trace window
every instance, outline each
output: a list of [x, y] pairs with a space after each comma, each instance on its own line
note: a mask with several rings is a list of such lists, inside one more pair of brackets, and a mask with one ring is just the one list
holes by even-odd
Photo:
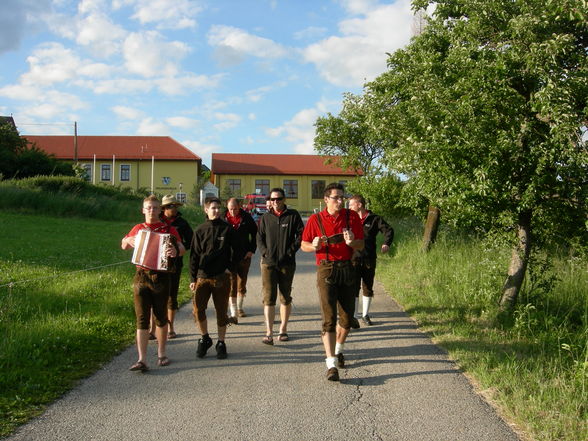
[[111, 181], [111, 165], [109, 164], [102, 164], [101, 167], [101, 181]]
[[130, 181], [130, 165], [120, 165], [120, 181]]
[[326, 186], [324, 180], [312, 180], [311, 183], [311, 189], [312, 199], [322, 199], [324, 196], [324, 191]]
[[179, 202], [184, 203], [188, 202], [187, 201], [187, 197], [186, 193], [181, 192], [177, 192], [179, 193], [176, 193], [176, 198]]
[[285, 193], [286, 198], [298, 198], [298, 181], [296, 180], [283, 180], [283, 185]]
[[227, 179], [227, 184], [232, 195], [236, 196], [240, 196], [241, 194], [241, 180], [239, 179]]
[[87, 164], [82, 164], [82, 168], [84, 171], [84, 178], [85, 180], [90, 182], [92, 179], [92, 164], [91, 164], [85, 163]]
[[256, 180], [255, 183], [255, 193], [258, 194], [262, 194], [268, 196], [269, 196], [270, 186], [270, 181], [268, 180]]

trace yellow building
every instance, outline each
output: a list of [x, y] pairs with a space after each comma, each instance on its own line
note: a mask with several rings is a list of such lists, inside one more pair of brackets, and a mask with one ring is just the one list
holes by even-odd
[[333, 164], [325, 164], [326, 157], [315, 155], [265, 154], [217, 154], [213, 153], [211, 170], [213, 183], [220, 189], [221, 193], [229, 191], [233, 196], [242, 198], [248, 194], [259, 194], [267, 196], [272, 188], [279, 187], [285, 190], [287, 201], [287, 205], [303, 213], [310, 213], [314, 210], [324, 208], [323, 191], [328, 183], [337, 182], [344, 184], [356, 176], [356, 172], [346, 171]]
[[201, 158], [170, 137], [158, 136], [27, 136], [27, 139], [41, 149], [61, 160], [76, 162], [85, 169], [87, 180], [95, 184], [113, 185], [133, 188], [137, 190], [145, 188], [159, 195], [174, 194], [181, 200], [186, 202], [201, 173]]

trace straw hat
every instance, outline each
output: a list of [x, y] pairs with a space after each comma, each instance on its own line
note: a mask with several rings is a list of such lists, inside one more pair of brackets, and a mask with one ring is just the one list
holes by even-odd
[[183, 203], [179, 202], [174, 195], [170, 194], [168, 194], [163, 197], [161, 206], [164, 207], [172, 205], [179, 206], [183, 205]]

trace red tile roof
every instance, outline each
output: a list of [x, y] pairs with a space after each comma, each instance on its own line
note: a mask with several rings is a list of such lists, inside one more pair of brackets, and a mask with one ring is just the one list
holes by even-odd
[[213, 153], [211, 170], [213, 174], [278, 174], [282, 175], [286, 174], [297, 175], [335, 175], [354, 176], [357, 174], [353, 171], [345, 171], [335, 165], [339, 157], [332, 157], [335, 163], [326, 165], [325, 161], [327, 157], [316, 155], [274, 154], [227, 154]]
[[[78, 160], [92, 160], [95, 153], [97, 159], [112, 159], [113, 155], [121, 159], [133, 160], [142, 159], [149, 159], [153, 156], [158, 160], [200, 160], [200, 157], [170, 137], [164, 136], [77, 136]], [[55, 155], [59, 159], [73, 159], [74, 153], [74, 136], [40, 136], [26, 135], [25, 138], [34, 143], [45, 152]]]

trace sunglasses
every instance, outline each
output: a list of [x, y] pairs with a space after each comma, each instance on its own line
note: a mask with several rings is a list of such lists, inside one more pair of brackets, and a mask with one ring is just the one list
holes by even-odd
[[279, 197], [275, 198], [270, 198], [270, 201], [280, 201], [284, 200], [284, 197]]

